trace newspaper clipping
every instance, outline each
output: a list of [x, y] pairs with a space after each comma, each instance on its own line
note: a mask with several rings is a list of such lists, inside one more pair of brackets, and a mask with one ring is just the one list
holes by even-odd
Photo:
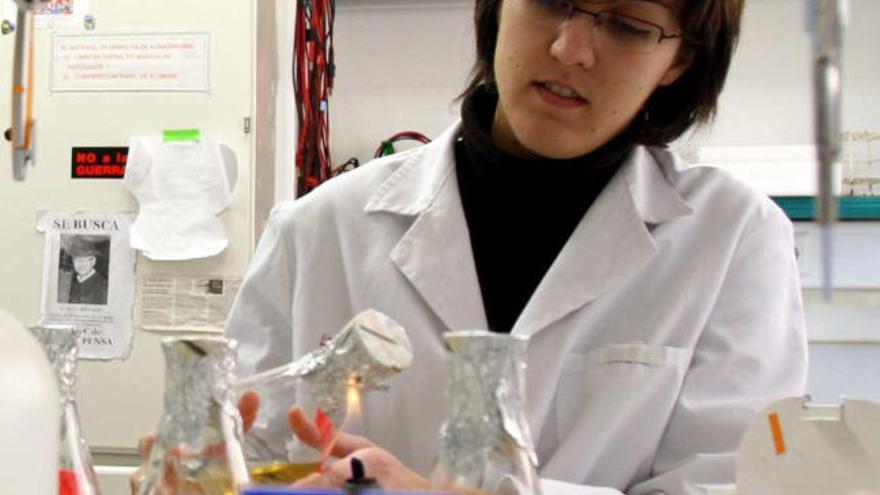
[[221, 332], [229, 311], [241, 284], [241, 278], [206, 277], [198, 278], [163, 276], [144, 277], [141, 288], [141, 327], [146, 330], [164, 332]]
[[42, 293], [41, 324], [74, 325], [82, 330], [80, 357], [84, 359], [107, 360], [127, 358], [131, 351], [132, 337], [132, 315], [135, 292], [134, 272], [135, 256], [129, 244], [128, 235], [134, 216], [130, 214], [80, 214], [61, 212], [47, 212], [38, 220], [37, 229], [45, 234]]

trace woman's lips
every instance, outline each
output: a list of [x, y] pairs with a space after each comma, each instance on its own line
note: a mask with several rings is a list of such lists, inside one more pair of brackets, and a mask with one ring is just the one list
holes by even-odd
[[551, 90], [548, 85], [554, 83], [536, 82], [533, 85], [541, 99], [546, 103], [556, 107], [565, 108], [576, 108], [584, 106], [588, 104], [587, 100], [579, 96], [565, 96], [555, 91]]

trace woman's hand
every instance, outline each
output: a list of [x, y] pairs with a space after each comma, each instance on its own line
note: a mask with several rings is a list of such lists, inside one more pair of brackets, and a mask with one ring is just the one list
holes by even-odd
[[[138, 451], [144, 461], [130, 478], [131, 495], [137, 495], [146, 476], [147, 464], [151, 452], [156, 440], [155, 434], [151, 433], [140, 438], [138, 442]], [[260, 398], [258, 394], [252, 391], [243, 394], [239, 400], [238, 406], [243, 423], [243, 428], [245, 432], [249, 431], [253, 425], [258, 413], [260, 402]], [[176, 494], [164, 492], [156, 495], [174, 495]]]
[[[341, 458], [328, 467], [325, 472], [311, 475], [299, 481], [296, 485], [301, 486], [341, 487], [351, 475], [350, 461], [352, 457], [357, 457], [364, 465], [367, 476], [374, 478], [384, 488], [394, 490], [426, 490], [430, 487], [428, 480], [406, 466], [388, 452], [362, 436], [340, 433], [328, 454]], [[320, 450], [321, 442], [321, 435], [316, 425], [308, 419], [300, 408], [294, 406], [288, 414], [288, 422], [292, 431], [305, 443]], [[145, 461], [130, 479], [132, 495], [137, 495], [144, 480], [146, 472], [146, 464], [156, 440], [155, 434], [149, 434], [139, 439], [138, 450]], [[260, 397], [255, 392], [247, 392], [240, 398], [238, 406], [243, 422], [244, 432], [249, 431], [257, 416], [260, 403]], [[164, 493], [160, 495], [177, 495], [172, 493]]]
[[[387, 451], [379, 447], [369, 440], [361, 436], [340, 433], [329, 454], [340, 458], [321, 473], [315, 473], [298, 481], [294, 486], [341, 487], [351, 476], [351, 458], [356, 457], [363, 463], [366, 475], [375, 479], [386, 490], [426, 490], [430, 487], [428, 480], [406, 466]], [[300, 408], [293, 407], [288, 414], [288, 422], [292, 431], [305, 443], [315, 448], [320, 448], [320, 433], [316, 425], [308, 419]]]
[[260, 405], [260, 397], [255, 391], [247, 391], [239, 398], [238, 407], [243, 423], [243, 430], [246, 434], [251, 429], [257, 417]]

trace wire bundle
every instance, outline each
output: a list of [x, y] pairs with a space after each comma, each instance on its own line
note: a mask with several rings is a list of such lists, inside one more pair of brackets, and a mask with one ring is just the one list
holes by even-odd
[[394, 143], [403, 140], [414, 140], [426, 144], [430, 142], [430, 139], [418, 132], [414, 131], [404, 131], [397, 133], [386, 140], [382, 141], [374, 153], [374, 157], [377, 158], [394, 154], [396, 151], [394, 147]]
[[333, 29], [335, 14], [335, 0], [297, 0], [296, 26], [294, 52], [294, 85], [298, 122], [298, 134], [296, 160], [297, 178], [297, 198], [305, 195], [333, 175], [329, 144], [329, 98], [331, 94], [335, 72], [333, 45]]

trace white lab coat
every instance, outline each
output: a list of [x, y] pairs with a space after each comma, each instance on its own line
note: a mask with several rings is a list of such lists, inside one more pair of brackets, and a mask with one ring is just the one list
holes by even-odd
[[[530, 336], [527, 377], [527, 413], [541, 467], [547, 493], [594, 493], [588, 486], [609, 487], [631, 494], [696, 494], [698, 483], [733, 483], [735, 450], [744, 427], [759, 408], [774, 399], [803, 393], [806, 373], [806, 341], [791, 223], [771, 201], [714, 168], [687, 168], [669, 151], [638, 146], [587, 212], [517, 320], [512, 333]], [[226, 332], [240, 341], [239, 367], [243, 375], [281, 364], [317, 347], [323, 334], [333, 334], [356, 312], [372, 307], [396, 319], [408, 330], [414, 349], [414, 365], [391, 381], [391, 389], [366, 397], [365, 433], [419, 472], [430, 473], [444, 412], [445, 365], [441, 334], [449, 330], [488, 328], [454, 167], [455, 125], [431, 144], [376, 161], [333, 180], [298, 201], [280, 204], [273, 214], [229, 320]]]

